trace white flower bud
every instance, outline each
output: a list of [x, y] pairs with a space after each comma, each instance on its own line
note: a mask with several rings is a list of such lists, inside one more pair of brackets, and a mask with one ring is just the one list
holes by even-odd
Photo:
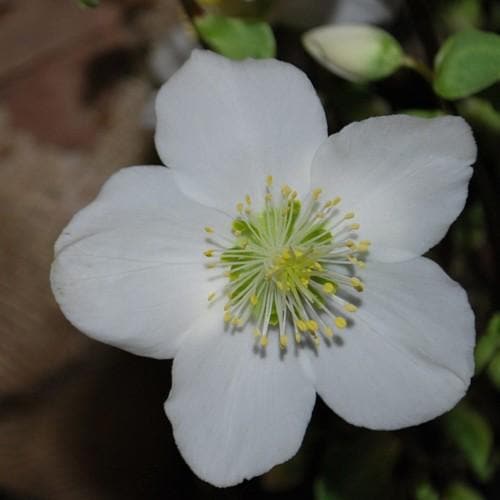
[[302, 40], [305, 47], [309, 54], [325, 67], [334, 73], [348, 80], [355, 82], [360, 82], [381, 79], [391, 74], [401, 65], [404, 54], [397, 40], [391, 35], [382, 29], [369, 25], [329, 25], [316, 28], [305, 33]]

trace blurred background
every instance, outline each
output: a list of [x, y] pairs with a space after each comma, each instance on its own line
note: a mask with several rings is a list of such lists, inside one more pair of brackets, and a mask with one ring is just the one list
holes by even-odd
[[[282, 0], [108, 0], [80, 2], [76, 0], [0, 0], [0, 500], [110, 500], [200, 498], [293, 498], [323, 500], [369, 499], [472, 500], [500, 498], [499, 460], [500, 410], [500, 269], [500, 183], [500, 50], [498, 40], [487, 44], [489, 79], [483, 87], [456, 97], [436, 88], [429, 73], [435, 56], [446, 38], [473, 28], [497, 34], [500, 27], [500, 2], [484, 0], [435, 1], [333, 0], [328, 1]], [[162, 406], [170, 388], [171, 362], [140, 358], [88, 339], [65, 321], [51, 294], [48, 278], [55, 240], [72, 215], [94, 198], [103, 182], [118, 168], [135, 164], [159, 163], [153, 144], [155, 91], [184, 61], [195, 46], [207, 46], [234, 58], [274, 56], [299, 66], [309, 75], [325, 106], [331, 133], [354, 120], [402, 111], [429, 117], [441, 113], [461, 113], [473, 126], [480, 150], [466, 210], [430, 256], [467, 289], [478, 322], [477, 375], [465, 400], [447, 415], [421, 426], [395, 432], [373, 432], [349, 426], [318, 401], [301, 450], [295, 458], [264, 475], [234, 488], [219, 490], [199, 481], [184, 463], [175, 446]], [[303, 33], [317, 26], [352, 22], [376, 24], [391, 33], [415, 63], [401, 64], [382, 76], [347, 80], [309, 54], [301, 42]], [[226, 19], [236, 19], [238, 30]]]

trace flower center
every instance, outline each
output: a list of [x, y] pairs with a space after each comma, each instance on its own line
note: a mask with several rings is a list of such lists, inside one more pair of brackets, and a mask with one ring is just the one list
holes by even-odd
[[[224, 307], [224, 321], [235, 329], [243, 327], [247, 322], [253, 322], [255, 335], [263, 349], [267, 345], [270, 332], [278, 331], [280, 348], [286, 349], [290, 333], [297, 344], [311, 339], [318, 346], [321, 336], [331, 339], [336, 329], [344, 329], [347, 325], [346, 313], [354, 313], [358, 307], [351, 302], [353, 291], [362, 292], [364, 285], [355, 274], [356, 267], [364, 268], [365, 262], [359, 258], [369, 250], [370, 241], [358, 241], [359, 224], [353, 222], [355, 215], [351, 212], [341, 213], [339, 196], [321, 203], [321, 189], [315, 189], [301, 202], [296, 191], [285, 184], [278, 193], [273, 186], [273, 178], [269, 176], [266, 182], [264, 209], [253, 210], [251, 196], [245, 196], [245, 201], [237, 204], [237, 217], [233, 220], [231, 238], [215, 237], [213, 228], [206, 227], [207, 241], [214, 246], [203, 253], [209, 260], [207, 268], [222, 268], [227, 279], [224, 294], [228, 299]], [[216, 293], [210, 293], [209, 302], [217, 301]]]

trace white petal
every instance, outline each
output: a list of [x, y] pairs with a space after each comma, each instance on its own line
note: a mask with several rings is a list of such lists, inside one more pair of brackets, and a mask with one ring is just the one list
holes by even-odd
[[371, 263], [366, 269], [365, 277], [366, 287], [360, 308], [353, 316], [353, 322], [331, 346], [320, 345], [317, 356], [311, 360], [311, 367], [316, 376], [316, 386], [319, 394], [334, 411], [350, 423], [374, 429], [395, 429], [421, 423], [433, 418], [452, 408], [464, 395], [473, 372], [474, 318], [463, 289], [449, 278], [436, 264], [423, 257], [410, 261], [394, 264]]
[[227, 218], [214, 210], [199, 205], [185, 197], [176, 187], [171, 173], [165, 167], [132, 167], [120, 171], [107, 181], [96, 200], [77, 214], [65, 229], [56, 243], [56, 255], [51, 274], [52, 290], [63, 312], [74, 325], [89, 336], [138, 354], [161, 358], [173, 357], [182, 334], [207, 310], [207, 297], [217, 284], [209, 279], [212, 274], [204, 267], [202, 251], [209, 246], [205, 241], [204, 226], [223, 226]]
[[448, 116], [430, 120], [406, 116], [396, 115], [369, 119], [349, 125], [339, 133], [332, 136], [321, 146], [313, 162], [312, 186], [320, 186], [329, 194], [342, 196], [344, 209], [354, 211], [361, 226], [359, 237], [373, 241], [370, 258], [387, 262], [405, 260], [421, 254], [439, 242], [463, 208], [467, 194], [467, 185], [473, 170], [468, 166], [475, 161], [476, 147], [470, 128], [461, 118]]
[[250, 60], [235, 62], [209, 52], [196, 50], [188, 61], [160, 90], [157, 101], [157, 120], [156, 145], [162, 160], [173, 169], [181, 189], [199, 202], [224, 209], [230, 213], [234, 213], [234, 206], [248, 193], [254, 196], [263, 192], [266, 176], [273, 175], [279, 185], [287, 183], [304, 193], [309, 187], [311, 161], [316, 150], [326, 137], [326, 122], [321, 104], [310, 82], [302, 72], [289, 64], [273, 60]]
[[280, 357], [277, 338], [271, 337], [265, 358], [254, 350], [254, 339], [251, 332], [244, 331], [233, 334], [223, 331], [222, 312], [214, 311], [210, 318], [199, 324], [193, 332], [186, 336], [174, 360], [172, 389], [165, 406], [167, 414], [172, 424], [176, 443], [185, 460], [199, 477], [217, 486], [229, 486], [268, 471], [271, 467], [292, 457], [300, 446], [315, 402], [315, 392], [311, 382], [306, 380], [299, 365], [299, 360], [291, 351]]

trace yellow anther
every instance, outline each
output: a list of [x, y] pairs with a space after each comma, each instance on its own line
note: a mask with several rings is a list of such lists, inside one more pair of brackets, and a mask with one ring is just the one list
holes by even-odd
[[243, 320], [240, 318], [236, 317], [232, 319], [231, 323], [233, 326], [240, 327], [243, 325]]
[[327, 201], [324, 206], [327, 209], [331, 208], [339, 204], [341, 200], [340, 196]]
[[245, 201], [247, 205], [251, 205], [252, 203], [252, 201], [250, 195], [246, 194], [248, 195], [245, 195]]
[[262, 336], [260, 340], [260, 344], [262, 347], [266, 347], [268, 344], [268, 340], [267, 336]]
[[317, 322], [314, 320], [308, 320], [307, 322], [307, 326], [310, 331], [315, 333], [317, 332], [319, 327]]
[[308, 330], [308, 326], [306, 322], [303, 320], [297, 320], [296, 323], [296, 325], [299, 331], [301, 332], [305, 332]]
[[333, 335], [334, 333], [332, 328], [328, 327], [324, 327], [324, 329], [323, 330], [325, 335], [330, 338], [334, 336]]
[[344, 305], [343, 309], [347, 312], [352, 313], [356, 312], [358, 308], [353, 304], [349, 303], [348, 303]]
[[303, 285], [307, 287], [309, 284], [309, 279], [308, 279], [304, 277], [300, 278], [300, 280], [302, 284]]
[[210, 226], [206, 226], [204, 229], [205, 232], [209, 234], [215, 233], [214, 232], [214, 228]]
[[210, 301], [214, 300], [216, 296], [216, 292], [210, 292], [208, 295], [208, 301]]
[[295, 334], [295, 341], [297, 344], [301, 343], [302, 339], [301, 335], [297, 332]]
[[258, 298], [255, 294], [251, 296], [250, 299], [251, 304], [255, 306], [258, 302]]
[[360, 228], [360, 224], [358, 223], [354, 223], [349, 226], [350, 230], [358, 230]]
[[224, 314], [223, 318], [226, 323], [230, 322], [232, 318], [232, 313], [231, 315], [230, 311], [226, 311]]
[[244, 204], [240, 202], [238, 204], [237, 202], [236, 208], [237, 212], [241, 214], [242, 213], [244, 208]]
[[362, 240], [358, 243], [361, 245], [365, 246], [369, 246], [371, 245], [371, 241], [369, 240]]
[[352, 287], [359, 292], [363, 291], [364, 287], [363, 283], [358, 279], [358, 278], [354, 277], [350, 279]]
[[286, 198], [291, 194], [292, 190], [289, 186], [285, 184], [285, 185], [282, 186], [281, 190], [282, 196]]
[[289, 260], [291, 258], [291, 254], [289, 250], [290, 249], [286, 249], [282, 252], [281, 257], [285, 260]]
[[347, 322], [345, 318], [339, 316], [335, 318], [335, 324], [339, 329], [343, 329], [347, 326]]
[[315, 269], [319, 271], [322, 271], [323, 270], [323, 266], [318, 262], [314, 262], [313, 267]]
[[354, 219], [353, 218], [355, 217], [355, 213], [353, 212], [349, 212], [344, 215], [344, 220]]
[[360, 269], [364, 269], [366, 267], [366, 263], [363, 261], [357, 260], [356, 264], [357, 264]]
[[231, 307], [231, 303], [229, 302], [227, 302], [224, 306], [224, 311], [228, 311]]
[[312, 191], [312, 195], [313, 199], [317, 201], [321, 196], [322, 192], [322, 190], [321, 188], [317, 188]]
[[285, 335], [280, 335], [279, 340], [280, 348], [284, 349], [287, 347], [288, 343], [288, 337]]
[[268, 202], [272, 201], [272, 195], [271, 193], [267, 193], [265, 196], [265, 200]]
[[347, 240], [344, 244], [346, 247], [351, 248], [355, 247], [355, 245], [354, 241], [350, 240]]
[[268, 175], [266, 178], [266, 184], [268, 187], [272, 187], [273, 183], [273, 177], [272, 175]]
[[355, 287], [360, 286], [362, 284], [358, 277], [352, 277], [350, 280], [352, 286]]
[[209, 249], [203, 252], [203, 254], [207, 257], [212, 257], [214, 253], [214, 250], [213, 249]]
[[329, 294], [334, 293], [336, 290], [336, 288], [334, 284], [330, 282], [326, 282], [325, 284], [324, 282], [323, 288], [324, 292], [328, 293]]
[[254, 337], [257, 338], [261, 336], [261, 333], [259, 329], [258, 328], [254, 328], [253, 333]]
[[297, 249], [298, 250], [294, 250], [293, 252], [295, 256], [295, 257], [299, 258], [303, 256], [304, 255], [303, 252]]
[[360, 252], [365, 252], [369, 251], [370, 247], [370, 245], [364, 244], [361, 241], [356, 249]]
[[233, 229], [232, 231], [235, 236], [238, 237], [242, 235], [240, 234], [242, 234], [240, 230]]

